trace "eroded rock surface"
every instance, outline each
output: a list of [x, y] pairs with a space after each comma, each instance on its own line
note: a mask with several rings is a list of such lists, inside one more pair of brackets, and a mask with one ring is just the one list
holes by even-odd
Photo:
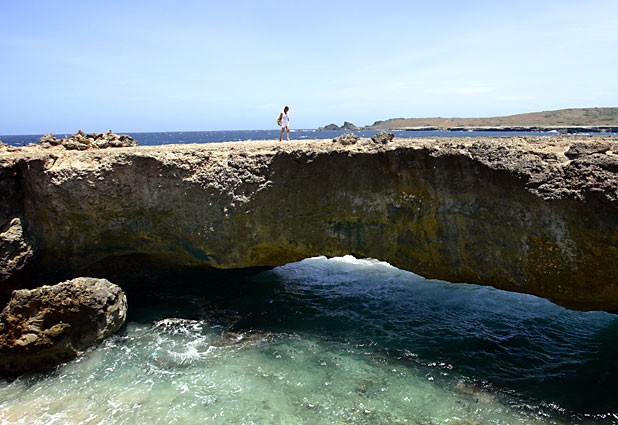
[[0, 153], [0, 176], [13, 195], [0, 203], [1, 230], [18, 217], [32, 253], [22, 270], [8, 279], [6, 284], [27, 283], [44, 272], [67, 277], [85, 275], [93, 268], [104, 271], [114, 259], [135, 258], [126, 264], [147, 260], [173, 266], [209, 266], [219, 268], [237, 268], [280, 265], [315, 255], [373, 257], [431, 278], [483, 284], [543, 296], [570, 308], [618, 310], [618, 139], [613, 137], [559, 136], [440, 139], [395, 139], [384, 145], [364, 138], [351, 145], [324, 141], [295, 141], [285, 144], [270, 141], [191, 145], [146, 146], [108, 150], [69, 151], [28, 147], [16, 152]]
[[53, 134], [47, 134], [38, 139], [42, 147], [47, 148], [59, 146], [69, 150], [77, 150], [100, 149], [115, 147], [127, 147], [136, 146], [137, 142], [130, 136], [126, 135], [119, 135], [112, 132], [111, 130], [105, 133], [93, 133], [87, 134], [80, 130], [75, 134], [59, 139]]
[[15, 376], [27, 372], [51, 368], [56, 365], [75, 358], [81, 351], [101, 341], [121, 328], [126, 320], [127, 303], [125, 295], [119, 287], [104, 279], [78, 278], [51, 286], [44, 286], [31, 290], [19, 290], [14, 292], [10, 301], [0, 313], [0, 376]]
[[5, 229], [0, 229], [0, 281], [7, 280], [17, 271], [23, 268], [33, 253], [32, 248], [24, 238], [23, 229], [20, 218], [13, 218], [8, 224]]

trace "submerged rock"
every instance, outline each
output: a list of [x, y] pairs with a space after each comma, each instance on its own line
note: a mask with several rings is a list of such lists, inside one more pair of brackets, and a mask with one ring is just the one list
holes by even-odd
[[10, 301], [0, 314], [0, 376], [13, 377], [23, 373], [51, 368], [74, 358], [83, 350], [96, 344], [120, 329], [126, 321], [127, 302], [125, 295], [119, 287], [104, 279], [84, 278], [77, 278], [51, 286], [44, 286], [31, 290], [26, 289], [14, 291]]

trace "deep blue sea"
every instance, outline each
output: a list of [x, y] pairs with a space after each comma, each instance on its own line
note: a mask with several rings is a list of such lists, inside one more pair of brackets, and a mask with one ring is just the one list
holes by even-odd
[[[379, 424], [451, 425], [492, 424], [618, 424], [618, 316], [603, 312], [582, 312], [565, 309], [541, 298], [470, 284], [430, 280], [374, 259], [360, 259], [349, 256], [333, 258], [317, 257], [265, 271], [232, 271], [184, 273], [125, 287], [130, 305], [127, 328], [75, 360], [46, 373], [24, 376], [12, 382], [0, 381], [0, 424]], [[131, 135], [142, 144], [191, 143], [277, 138], [278, 131], [139, 133]], [[293, 139], [333, 137], [341, 132], [308, 132], [293, 132]], [[420, 132], [397, 132], [397, 136], [421, 137]]]
[[[177, 132], [158, 132], [124, 133], [130, 135], [142, 145], [180, 144], [187, 143], [205, 143], [252, 140], [274, 140], [279, 138], [279, 130], [238, 130], [234, 131], [199, 131]], [[397, 131], [392, 131], [397, 137], [406, 138], [429, 137], [470, 137], [493, 136], [540, 135], [556, 135], [556, 131], [542, 132], [526, 132], [488, 131], [443, 131], [439, 130], [431, 131]], [[349, 131], [291, 130], [291, 140], [314, 139], [331, 139]], [[15, 146], [31, 143], [36, 143], [42, 135], [6, 135], [0, 137], [3, 142]], [[363, 137], [370, 137], [379, 131], [373, 130], [360, 130], [353, 132]], [[68, 134], [57, 134], [56, 137], [62, 137]], [[614, 132], [610, 135], [618, 135]], [[609, 136], [610, 133], [603, 133]]]

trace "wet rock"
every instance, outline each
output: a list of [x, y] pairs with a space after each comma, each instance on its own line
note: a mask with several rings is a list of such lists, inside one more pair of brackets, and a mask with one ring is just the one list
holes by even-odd
[[338, 143], [344, 145], [349, 145], [356, 144], [360, 137], [355, 134], [351, 133], [346, 133], [344, 134], [339, 136], [333, 139], [333, 143]]
[[13, 377], [27, 372], [48, 369], [74, 358], [85, 349], [98, 343], [120, 329], [126, 320], [127, 303], [125, 295], [119, 287], [104, 279], [84, 278], [78, 278], [51, 286], [44, 286], [31, 290], [25, 289], [14, 291], [11, 299], [0, 314], [0, 376]]
[[394, 138], [394, 134], [390, 132], [384, 131], [382, 131], [378, 133], [371, 137], [371, 139], [374, 143], [385, 144], [392, 142]]

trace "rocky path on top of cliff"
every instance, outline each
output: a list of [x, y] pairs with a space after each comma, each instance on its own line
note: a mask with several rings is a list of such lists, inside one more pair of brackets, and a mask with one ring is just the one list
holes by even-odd
[[284, 152], [299, 156], [332, 152], [347, 151], [351, 154], [368, 153], [406, 148], [429, 150], [433, 156], [462, 155], [496, 170], [507, 171], [525, 180], [528, 190], [546, 200], [568, 198], [581, 199], [591, 194], [599, 195], [612, 203], [618, 199], [618, 137], [606, 136], [562, 135], [558, 136], [538, 136], [462, 138], [408, 139], [396, 138], [388, 144], [375, 143], [371, 140], [362, 138], [352, 144], [344, 144], [329, 140], [314, 139], [294, 140], [290, 142], [266, 141], [251, 141], [199, 144], [141, 146], [100, 151], [85, 151], [86, 158], [59, 147], [52, 148], [33, 145], [22, 148], [0, 147], [0, 166], [21, 159], [41, 157], [53, 162], [55, 167], [76, 168], [83, 166], [90, 168], [89, 161], [94, 158], [99, 167], [116, 162], [118, 155], [131, 154], [157, 157], [164, 162], [191, 163], [204, 154], [212, 162], [232, 164], [236, 158], [243, 162], [251, 161], [251, 157], [257, 155], [271, 155]]

